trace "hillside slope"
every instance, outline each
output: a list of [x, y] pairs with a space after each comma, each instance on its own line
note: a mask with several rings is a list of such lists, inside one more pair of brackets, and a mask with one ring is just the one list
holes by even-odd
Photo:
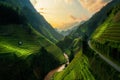
[[79, 26], [77, 30], [70, 34], [71, 36], [76, 37], [83, 36], [81, 35], [85, 34], [89, 37], [90, 37], [92, 33], [93, 33], [96, 28], [102, 24], [103, 24], [103, 23], [109, 16], [109, 15], [111, 8], [113, 8], [116, 4], [120, 2], [119, 0], [113, 0], [105, 6], [98, 12], [93, 15], [89, 20], [85, 22], [81, 25]]
[[[62, 41], [58, 45], [61, 49], [66, 51], [66, 54], [74, 54], [69, 56], [69, 57], [74, 55], [74, 57], [69, 65], [64, 70], [64, 71], [57, 73], [53, 76], [53, 80], [93, 80], [119, 80], [120, 78], [120, 38], [120, 0], [114, 0], [111, 2], [102, 9], [97, 13], [89, 20], [80, 26], [75, 32], [71, 33], [71, 35], [67, 36], [67, 40], [66, 38]], [[62, 43], [64, 43], [64, 45], [68, 48], [61, 47]], [[68, 45], [67, 41], [70, 41], [69, 45]], [[90, 43], [92, 45], [89, 45], [89, 41]], [[117, 69], [115, 68], [117, 65]], [[90, 37], [91, 35], [91, 39]], [[87, 66], [86, 64], [87, 62]], [[87, 72], [86, 70], [87, 68]], [[68, 52], [70, 53], [67, 53]]]
[[108, 58], [120, 65], [120, 58], [119, 60], [120, 56], [120, 0], [115, 6], [110, 9], [109, 13], [109, 17], [105, 20], [103, 24], [99, 26], [93, 34], [91, 38], [91, 43], [94, 48], [99, 52]]
[[[4, 3], [0, 3], [0, 12], [1, 10], [0, 17], [0, 80], [38, 80], [43, 79], [46, 74], [51, 70], [61, 65], [61, 64], [65, 63], [65, 59], [63, 54], [60, 48], [59, 48], [54, 44], [46, 38], [33, 28], [31, 24], [30, 25], [26, 18], [22, 13], [21, 9], [20, 9], [17, 7]], [[8, 12], [9, 10], [9, 14]]]
[[87, 57], [83, 54], [82, 55], [82, 51], [78, 51], [80, 52], [76, 53], [76, 55], [72, 61], [65, 70], [59, 73], [57, 73], [53, 76], [53, 80], [95, 80], [95, 79], [90, 70], [88, 69], [90, 69], [90, 65], [89, 65]]
[[58, 32], [53, 29], [51, 25], [47, 22], [41, 14], [37, 12], [31, 3], [30, 0], [1, 0], [0, 2], [3, 2], [13, 6], [17, 7], [21, 9], [22, 13], [26, 18], [32, 26], [32, 27], [42, 34], [43, 35], [50, 40], [54, 42], [57, 42], [57, 40], [60, 40], [63, 36], [58, 33]]
[[[53, 75], [52, 80], [119, 80], [120, 78], [120, 72], [119, 72], [115, 69], [103, 59], [91, 49], [87, 43], [87, 41], [82, 40], [79, 38], [78, 38], [74, 40], [72, 44], [70, 50], [69, 48], [70, 52], [72, 49], [72, 53], [70, 54], [74, 54], [74, 57], [68, 66], [62, 71], [54, 74], [54, 77]], [[67, 54], [68, 54], [67, 50], [66, 53]]]

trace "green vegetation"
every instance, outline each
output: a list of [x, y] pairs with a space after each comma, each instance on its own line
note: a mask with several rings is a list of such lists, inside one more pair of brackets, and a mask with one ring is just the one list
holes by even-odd
[[77, 38], [75, 39], [74, 39], [73, 43], [71, 45], [72, 47], [71, 48], [74, 53], [76, 53], [76, 51], [79, 51], [82, 47], [82, 39], [81, 38]]
[[72, 37], [66, 36], [65, 38], [57, 43], [55, 44], [62, 49], [64, 51], [65, 51], [69, 48], [70, 48], [72, 41], [73, 41]]
[[[86, 41], [81, 41], [82, 45], [83, 43], [82, 47], [81, 45], [76, 46], [78, 47], [81, 46], [81, 48], [79, 48], [83, 50], [78, 50], [75, 52], [77, 52], [74, 58], [71, 62], [62, 72], [56, 73], [54, 75], [51, 80], [69, 80], [67, 79], [72, 80], [119, 80], [120, 78], [120, 73], [118, 72], [112, 67], [108, 64], [102, 59], [92, 50], [89, 47]], [[73, 40], [76, 41], [78, 41], [78, 39]]]
[[87, 57], [89, 62], [90, 67], [90, 71], [91, 71], [95, 79], [96, 80], [119, 80], [120, 78], [120, 72], [117, 71], [111, 66], [107, 63], [101, 58], [99, 58], [101, 57], [97, 54], [92, 50], [91, 50], [87, 44], [88, 43], [84, 43], [84, 47], [83, 45], [84, 49], [83, 51], [84, 55], [88, 56]]
[[[30, 24], [26, 22], [26, 18], [25, 21], [23, 18], [22, 21], [24, 23], [20, 24], [16, 24], [16, 22], [12, 21], [15, 23], [7, 23], [4, 25], [5, 24], [0, 25], [0, 45], [2, 52], [0, 53], [4, 53], [4, 51], [7, 52], [18, 52], [18, 54], [23, 54], [24, 55], [28, 54], [35, 53], [42, 47], [46, 47], [44, 48], [54, 56], [56, 56], [56, 59], [59, 59], [63, 57], [62, 52], [59, 48], [43, 36], [35, 30], [34, 29]], [[15, 14], [17, 15], [16, 9], [14, 12], [12, 11], [13, 9], [10, 8], [12, 7], [7, 7], [7, 10], [8, 8], [10, 12], [10, 9], [12, 13], [8, 15], [5, 17], [9, 16], [8, 17], [12, 14], [14, 13]], [[2, 7], [3, 13], [7, 13], [6, 11], [6, 5], [3, 5]], [[13, 18], [14, 19], [18, 19], [19, 21], [19, 17], [22, 17], [18, 15], [16, 18], [16, 16], [12, 16]], [[20, 41], [23, 44], [19, 44]], [[61, 60], [65, 60], [63, 59], [65, 58], [61, 59]], [[57, 56], [55, 55], [58, 54]], [[62, 55], [61, 57], [59, 56]], [[5, 22], [7, 22], [6, 20]], [[25, 52], [26, 54], [24, 54]], [[23, 55], [19, 55], [21, 56]]]
[[89, 65], [87, 57], [81, 52], [81, 49], [76, 55], [72, 61], [68, 66], [66, 69], [59, 73], [57, 73], [54, 75], [52, 80], [94, 80], [94, 77], [91, 73], [89, 69], [90, 67], [90, 65]]
[[[63, 70], [64, 71], [58, 72], [53, 75], [51, 80], [120, 80], [120, 72], [118, 72], [112, 67], [107, 63], [97, 54], [91, 49], [90, 48], [88, 44], [88, 40], [92, 32], [96, 29], [96, 30], [91, 37], [91, 38], [90, 42], [92, 47], [103, 55], [107, 58], [110, 59], [117, 64], [120, 64], [120, 34], [120, 17], [120, 7], [119, 0], [116, 0], [116, 4], [113, 0], [113, 4], [111, 3], [93, 16], [90, 20], [85, 22], [85, 24], [82, 24], [83, 27], [78, 28], [76, 33], [73, 32], [70, 36], [65, 37], [65, 38], [56, 44], [60, 47], [58, 47], [53, 43], [50, 41], [56, 42], [61, 37], [63, 37], [58, 34], [57, 36], [56, 33], [44, 19], [44, 18], [34, 11], [34, 9], [29, 7], [25, 7], [22, 9], [21, 5], [18, 3], [10, 0], [10, 4], [14, 4], [17, 3], [17, 5], [13, 7], [12, 5], [8, 5], [9, 0], [5, 0], [6, 3], [0, 3], [0, 12], [1, 10], [0, 17], [0, 70], [0, 80], [43, 80], [47, 73], [59, 66], [65, 63], [66, 61], [62, 51], [68, 55], [70, 60], [70, 64], [65, 66], [67, 67]], [[105, 10], [105, 14], [104, 16], [103, 14]], [[27, 4], [27, 3], [23, 5], [22, 6], [23, 6]], [[4, 2], [4, 0], [1, 1]], [[29, 5], [29, 0], [28, 3]], [[102, 14], [103, 16], [101, 17]], [[98, 27], [97, 29], [95, 28]], [[89, 28], [94, 28], [92, 29]]]
[[[0, 2], [0, 11], [1, 9], [0, 17], [1, 15], [0, 20], [0, 24], [3, 25], [9, 24], [12, 23], [16, 24], [20, 24], [25, 22], [25, 17], [22, 15], [19, 7], [12, 7], [11, 5], [4, 3]], [[10, 8], [11, 8], [11, 9], [10, 10]], [[13, 18], [13, 16], [14, 16], [14, 17]], [[23, 22], [23, 20], [24, 20], [24, 21]]]
[[64, 52], [65, 53], [68, 55], [70, 63], [74, 57], [74, 56], [77, 52], [78, 51], [80, 50], [82, 46], [82, 42], [80, 41], [83, 39], [79, 38], [73, 39], [71, 37], [67, 36], [63, 39], [63, 40], [58, 42], [57, 44]]
[[[113, 67], [106, 62], [95, 52], [91, 49], [90, 48], [88, 44], [88, 39], [92, 32], [93, 32], [93, 35], [91, 37], [90, 41], [91, 45], [95, 50], [99, 52], [107, 58], [112, 60], [114, 63], [119, 64], [120, 60], [120, 21], [120, 17], [119, 19], [120, 13], [120, 7], [119, 0], [116, 0], [116, 2], [114, 1], [108, 5], [99, 12], [94, 15], [90, 20], [81, 25], [83, 27], [78, 28], [75, 33], [73, 33], [69, 36], [67, 37], [72, 37], [72, 40], [73, 42], [68, 45], [70, 45], [68, 49], [67, 48], [66, 53], [70, 54], [74, 54], [75, 56], [69, 65], [62, 71], [58, 73], [54, 74], [54, 75], [51, 80], [95, 80], [93, 79], [100, 80], [119, 80], [120, 78], [120, 72], [116, 71]], [[67, 44], [67, 40], [66, 42], [65, 46]], [[74, 38], [76, 39], [73, 40], [73, 37]], [[97, 28], [96, 31], [95, 29], [96, 28]], [[90, 29], [91, 28], [92, 28], [94, 29]], [[94, 31], [95, 30], [95, 32], [92, 31]], [[106, 15], [103, 15], [104, 14]]]
[[[15, 21], [20, 22], [18, 21], [21, 20], [20, 21], [24, 19], [22, 19], [20, 18], [24, 18], [25, 16], [25, 18], [30, 25], [32, 25], [33, 28], [44, 36], [48, 39], [53, 42], [57, 42], [59, 40], [63, 38], [63, 36], [58, 33], [58, 32], [54, 30], [52, 26], [45, 20], [43, 16], [36, 11], [34, 7], [31, 3], [30, 0], [25, 0], [27, 1], [21, 0], [23, 1], [17, 0], [0, 0], [0, 4], [3, 5], [3, 4], [7, 7], [11, 7], [13, 10], [14, 11], [10, 11], [9, 9], [5, 11], [9, 12], [6, 14], [9, 15], [9, 13], [14, 12], [15, 9], [15, 11], [19, 11], [20, 13], [20, 15], [22, 15], [21, 17], [19, 16], [20, 19], [17, 19], [18, 20], [14, 19], [14, 17], [12, 18], [13, 15], [16, 16], [19, 14], [15, 15], [16, 14], [11, 15], [11, 17], [9, 16], [8, 18], [10, 19], [7, 19], [9, 23], [12, 22], [17, 22]], [[0, 21], [2, 24], [6, 18], [5, 18]], [[1, 10], [1, 12], [0, 15], [2, 12]], [[24, 15], [24, 17], [22, 16]], [[1, 17], [2, 19], [2, 16]]]
[[92, 46], [99, 52], [108, 58], [112, 60], [119, 65], [120, 65], [120, 58], [119, 60], [120, 56], [120, 18], [119, 20], [120, 12], [120, 4], [117, 5], [112, 8], [111, 9], [109, 12], [109, 17], [105, 20], [103, 24], [97, 28], [95, 32], [93, 33], [91, 41]]
[[[2, 10], [2, 13], [6, 15], [2, 16], [4, 20], [4, 24], [0, 23], [0, 80], [17, 80], [19, 77], [19, 80], [42, 80], [49, 71], [59, 66], [64, 63], [66, 61], [62, 52], [60, 48], [59, 48], [53, 43], [47, 39], [32, 27], [24, 16], [22, 17], [18, 14], [18, 10], [14, 10], [11, 6], [2, 5], [2, 2], [1, 5], [0, 10]], [[10, 11], [9, 16], [7, 10], [9, 10]], [[9, 22], [9, 18], [11, 21], [12, 22]], [[12, 17], [13, 20], [11, 20]], [[15, 18], [16, 21], [14, 21]], [[8, 17], [8, 21], [7, 19]], [[18, 19], [18, 23], [17, 21]], [[19, 21], [20, 19], [20, 23]], [[14, 16], [15, 15], [17, 16]]]

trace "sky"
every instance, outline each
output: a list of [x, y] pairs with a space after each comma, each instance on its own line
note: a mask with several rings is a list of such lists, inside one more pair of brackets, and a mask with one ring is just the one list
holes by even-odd
[[104, 6], [109, 2], [112, 0], [30, 0], [36, 9], [40, 14], [44, 16], [45, 19], [55, 28], [61, 30], [66, 30], [70, 28], [75, 24], [77, 24], [81, 22], [82, 21], [88, 20], [91, 16], [97, 12]]

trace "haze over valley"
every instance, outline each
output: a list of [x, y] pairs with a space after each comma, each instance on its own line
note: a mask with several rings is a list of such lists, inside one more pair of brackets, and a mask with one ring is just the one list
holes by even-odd
[[0, 80], [120, 80], [120, 0], [0, 0]]

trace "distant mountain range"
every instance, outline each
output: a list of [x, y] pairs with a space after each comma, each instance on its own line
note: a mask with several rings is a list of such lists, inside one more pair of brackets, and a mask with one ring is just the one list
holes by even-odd
[[103, 23], [107, 18], [109, 14], [111, 8], [114, 7], [118, 2], [119, 4], [119, 0], [113, 0], [113, 1], [109, 3], [105, 6], [98, 12], [92, 16], [89, 20], [84, 23], [85, 24], [80, 25], [76, 31], [73, 32], [75, 33], [71, 33], [71, 36], [77, 37], [80, 36], [85, 33], [86, 35], [90, 37], [91, 35], [97, 27]]
[[[1, 0], [0, 3], [0, 80], [44, 80], [45, 76], [50, 72], [55, 70], [56, 74], [51, 74], [50, 76], [51, 80], [120, 80], [120, 25], [120, 0], [113, 0], [113, 1], [109, 3], [87, 21], [80, 25], [78, 25], [72, 29], [73, 31], [68, 35], [58, 42], [56, 41], [62, 38], [62, 36], [55, 31], [45, 20], [34, 8], [31, 4], [29, 0]], [[64, 64], [66, 68], [61, 70], [63, 71], [57, 72], [56, 69], [61, 68], [62, 67], [58, 67]], [[63, 54], [67, 55], [70, 63], [69, 64], [65, 64], [67, 61]], [[52, 42], [57, 42], [56, 44]]]
[[68, 34], [74, 33], [74, 30], [75, 32], [77, 28], [85, 22], [86, 21], [81, 21], [83, 22], [77, 22], [72, 25], [70, 29], [60, 31], [56, 29], [59, 33], [65, 36], [70, 35]]
[[69, 57], [70, 58], [72, 59], [70, 63], [65, 70], [59, 73], [57, 73], [53, 76], [53, 80], [120, 80], [120, 0], [113, 0], [105, 6], [98, 12], [94, 15], [87, 21], [78, 27], [75, 31], [71, 33], [58, 43], [56, 44], [65, 52], [66, 52]]

